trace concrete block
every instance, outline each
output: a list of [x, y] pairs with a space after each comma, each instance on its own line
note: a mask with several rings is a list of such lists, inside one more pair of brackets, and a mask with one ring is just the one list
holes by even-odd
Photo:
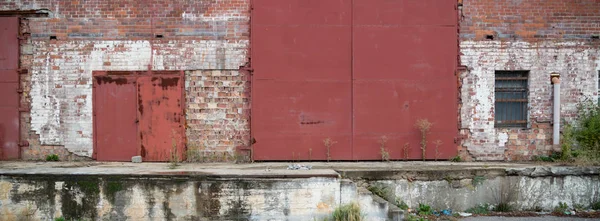
[[140, 156], [133, 156], [132, 158], [132, 162], [135, 163], [141, 163], [142, 161], [142, 157]]

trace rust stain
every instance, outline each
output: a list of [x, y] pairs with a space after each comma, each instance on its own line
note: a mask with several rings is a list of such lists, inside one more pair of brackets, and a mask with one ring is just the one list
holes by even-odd
[[153, 82], [159, 80], [160, 80], [160, 84], [159, 84], [163, 89], [167, 89], [170, 87], [178, 87], [179, 77], [175, 77], [163, 78], [153, 77], [152, 80]]
[[146, 156], [146, 150], [144, 145], [141, 145], [141, 150], [140, 154], [143, 158], [144, 157]]
[[128, 80], [125, 78], [115, 78], [107, 76], [96, 76], [96, 79], [98, 83], [98, 85], [101, 85], [105, 83], [109, 84], [114, 83], [118, 85], [128, 84]]
[[138, 109], [141, 117], [143, 114], [143, 102], [141, 93], [140, 88], [141, 87], [136, 88], [138, 89]]
[[300, 123], [304, 125], [308, 125], [321, 124], [325, 122], [320, 120], [318, 121], [303, 121]]

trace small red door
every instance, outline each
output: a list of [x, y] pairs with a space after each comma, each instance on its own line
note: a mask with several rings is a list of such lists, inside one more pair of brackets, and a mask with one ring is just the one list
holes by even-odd
[[130, 161], [132, 156], [138, 155], [137, 124], [137, 114], [136, 105], [137, 101], [136, 90], [137, 90], [135, 78], [119, 76], [96, 76], [94, 79], [94, 94], [95, 116], [94, 120], [95, 130], [95, 147], [96, 159], [100, 161]]
[[[183, 81], [181, 75], [153, 75], [151, 76], [142, 76], [138, 78], [138, 111], [140, 121], [139, 130], [139, 135], [141, 139], [141, 148], [140, 152], [144, 161], [158, 161], [183, 160], [185, 148], [184, 147], [183, 108], [182, 110], [183, 100], [182, 91]], [[177, 160], [172, 157], [177, 155]]]
[[19, 55], [18, 50], [19, 45], [18, 38], [19, 19], [15, 17], [0, 17], [0, 160], [19, 159], [19, 148], [18, 144], [19, 140], [19, 95], [17, 91], [19, 86], [18, 65], [18, 59]]

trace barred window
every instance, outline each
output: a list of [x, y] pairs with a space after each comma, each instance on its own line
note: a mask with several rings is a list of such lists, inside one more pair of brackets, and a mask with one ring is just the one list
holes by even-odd
[[495, 127], [527, 127], [528, 103], [528, 75], [529, 71], [495, 71]]

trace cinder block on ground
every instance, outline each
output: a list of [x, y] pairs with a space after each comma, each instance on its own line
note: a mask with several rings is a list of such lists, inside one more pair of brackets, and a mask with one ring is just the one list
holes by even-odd
[[142, 161], [142, 157], [140, 156], [133, 156], [132, 158], [132, 162], [135, 163], [141, 163]]

